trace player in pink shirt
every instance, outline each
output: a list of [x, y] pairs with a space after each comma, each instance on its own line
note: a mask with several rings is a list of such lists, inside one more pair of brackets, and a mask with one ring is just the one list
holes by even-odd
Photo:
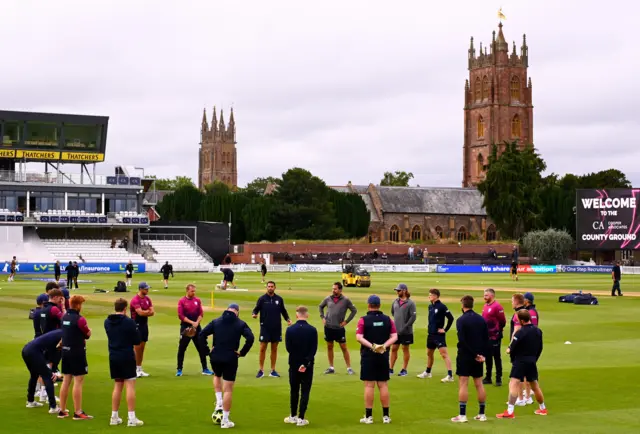
[[503, 307], [495, 299], [495, 293], [494, 289], [489, 288], [484, 291], [485, 306], [484, 304], [482, 315], [488, 325], [489, 337], [490, 351], [487, 355], [486, 360], [486, 368], [487, 372], [483, 384], [492, 384], [492, 371], [494, 359], [496, 370], [496, 386], [502, 386], [502, 372], [503, 374], [501, 355], [501, 342], [503, 335], [503, 331], [506, 324], [506, 319]]
[[[200, 324], [203, 318], [203, 309], [201, 300], [196, 295], [196, 287], [193, 283], [186, 286], [186, 295], [179, 300], [178, 305], [178, 316], [181, 322], [180, 327], [180, 337], [177, 360], [177, 371], [176, 376], [182, 376], [184, 358], [186, 350], [190, 342], [193, 342], [199, 354], [202, 367], [202, 375], [213, 375], [213, 372], [208, 369], [206, 357], [208, 353], [207, 344], [200, 340], [200, 336], [201, 328]], [[191, 327], [196, 330], [195, 335], [190, 337], [184, 332]]]
[[154, 316], [155, 312], [151, 300], [148, 296], [150, 286], [145, 283], [147, 282], [141, 282], [139, 285], [139, 290], [137, 295], [133, 297], [130, 303], [130, 309], [131, 317], [136, 323], [141, 340], [140, 344], [134, 347], [136, 357], [137, 373], [137, 377], [146, 377], [149, 375], [143, 371], [142, 364], [146, 343], [149, 337], [148, 322], [148, 317]]

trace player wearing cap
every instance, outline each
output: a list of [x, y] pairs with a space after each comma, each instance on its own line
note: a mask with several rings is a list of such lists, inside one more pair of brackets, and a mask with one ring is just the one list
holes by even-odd
[[[324, 299], [319, 306], [320, 316], [324, 326], [324, 338], [327, 343], [327, 352], [329, 364], [329, 368], [323, 373], [328, 374], [334, 374], [334, 342], [338, 342], [343, 354], [347, 367], [347, 372], [349, 376], [354, 374], [351, 364], [350, 355], [347, 347], [345, 326], [352, 321], [358, 311], [350, 299], [343, 295], [343, 288], [341, 282], [335, 282], [332, 288], [332, 294]], [[346, 319], [346, 313], [348, 309], [350, 313]], [[327, 310], [326, 317], [324, 310], [326, 306]]]
[[489, 288], [484, 291], [485, 306], [484, 304], [482, 315], [488, 325], [490, 346], [489, 351], [486, 357], [486, 376], [482, 384], [492, 384], [492, 374], [493, 362], [495, 359], [496, 375], [496, 386], [502, 386], [502, 376], [503, 372], [501, 354], [501, 341], [503, 337], [503, 331], [506, 324], [506, 320], [503, 307], [495, 299], [495, 289]]
[[150, 375], [142, 370], [142, 365], [146, 343], [149, 337], [148, 318], [155, 314], [151, 299], [148, 296], [150, 286], [145, 282], [140, 282], [137, 295], [133, 297], [130, 303], [130, 308], [131, 318], [136, 322], [140, 338], [140, 344], [134, 347], [136, 358], [136, 365], [137, 377], [147, 377]]
[[[529, 312], [530, 316], [530, 320], [533, 325], [537, 327], [539, 323], [539, 315], [537, 311], [536, 306], [534, 303], [534, 295], [530, 292], [524, 293], [524, 303], [525, 309]], [[527, 379], [522, 385], [522, 400], [524, 400], [526, 405], [533, 404], [532, 391], [531, 385]]]
[[30, 313], [30, 317], [32, 320], [34, 331], [34, 339], [42, 335], [40, 324], [40, 318], [41, 312], [45, 303], [49, 300], [48, 294], [39, 294], [36, 300], [36, 307]]
[[361, 369], [360, 378], [364, 383], [365, 416], [359, 421], [364, 424], [373, 424], [372, 412], [375, 388], [377, 384], [383, 409], [383, 423], [390, 423], [388, 381], [390, 377], [389, 372], [389, 347], [397, 341], [398, 336], [394, 321], [380, 311], [381, 299], [376, 295], [370, 295], [367, 300], [368, 308], [367, 315], [361, 317], [357, 325], [356, 338], [361, 345]]
[[410, 298], [410, 294], [406, 284], [400, 283], [395, 289], [398, 297], [393, 303], [391, 307], [391, 315], [393, 316], [398, 334], [398, 340], [391, 346], [390, 365], [389, 375], [395, 373], [393, 369], [398, 356], [398, 351], [401, 344], [403, 348], [403, 366], [398, 376], [408, 376], [407, 369], [410, 358], [410, 353], [409, 346], [414, 343], [413, 330], [413, 324], [416, 319], [416, 305]]
[[178, 305], [178, 316], [181, 322], [180, 327], [180, 338], [177, 359], [177, 371], [176, 376], [182, 376], [184, 358], [186, 350], [190, 342], [193, 342], [199, 354], [202, 368], [202, 375], [214, 375], [208, 368], [206, 357], [207, 355], [206, 342], [200, 342], [199, 335], [202, 329], [200, 325], [203, 315], [203, 309], [201, 300], [196, 295], [196, 287], [193, 283], [186, 286], [186, 295], [179, 300]]
[[[431, 303], [429, 306], [429, 316], [427, 346], [427, 366], [425, 371], [417, 376], [420, 378], [432, 378], [431, 370], [434, 363], [434, 353], [437, 348], [445, 363], [447, 370], [447, 376], [440, 380], [444, 383], [454, 381], [453, 377], [451, 360], [448, 353], [446, 341], [446, 332], [451, 328], [454, 318], [448, 308], [440, 300], [440, 291], [437, 289], [430, 289], [429, 294], [429, 299]], [[445, 327], [445, 319], [447, 319], [447, 323]]]
[[[210, 355], [210, 360], [214, 375], [213, 381], [216, 397], [216, 406], [212, 418], [222, 409], [223, 415], [220, 428], [233, 428], [235, 424], [229, 420], [232, 401], [232, 395], [237, 373], [239, 357], [245, 357], [254, 343], [254, 336], [248, 325], [239, 318], [239, 305], [234, 303], [229, 305], [228, 309], [219, 317], [210, 322], [199, 335], [202, 342], [206, 342], [208, 336], [213, 335], [212, 349]], [[239, 352], [241, 336], [245, 338], [245, 344]]]

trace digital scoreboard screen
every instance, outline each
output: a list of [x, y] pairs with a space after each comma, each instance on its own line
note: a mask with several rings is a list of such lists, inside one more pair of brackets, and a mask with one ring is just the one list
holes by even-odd
[[640, 206], [640, 189], [611, 189], [607, 190], [587, 189], [582, 189], [576, 191], [576, 210], [577, 244], [578, 250], [640, 250], [640, 214], [638, 210]]
[[20, 112], [0, 111], [0, 158], [24, 159], [28, 161], [48, 161], [59, 160], [65, 163], [87, 163], [104, 161], [108, 121], [108, 117]]

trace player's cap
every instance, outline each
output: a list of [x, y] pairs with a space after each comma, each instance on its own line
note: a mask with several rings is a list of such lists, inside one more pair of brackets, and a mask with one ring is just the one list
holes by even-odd
[[231, 303], [228, 307], [228, 309], [233, 309], [239, 311], [240, 309], [239, 305], [235, 303]]
[[139, 289], [140, 290], [144, 289], [148, 289], [151, 287], [145, 282], [140, 282], [138, 287]]
[[532, 302], [534, 301], [534, 295], [532, 293], [528, 292], [524, 294], [524, 298]]
[[379, 297], [376, 295], [370, 295], [367, 300], [367, 303], [370, 305], [380, 305], [381, 303], [380, 297]]
[[49, 299], [48, 295], [43, 293], [44, 294], [41, 294], [37, 297], [36, 302], [37, 305], [43, 304], [49, 300]]
[[65, 299], [69, 299], [70, 298], [70, 294], [68, 289], [64, 288], [62, 289], [61, 290]]
[[403, 283], [399, 283], [395, 289], [395, 291], [397, 291], [408, 290], [407, 285]]
[[62, 288], [66, 287], [66, 282], [64, 281], [60, 281], [58, 284], [59, 288], [62, 289]]

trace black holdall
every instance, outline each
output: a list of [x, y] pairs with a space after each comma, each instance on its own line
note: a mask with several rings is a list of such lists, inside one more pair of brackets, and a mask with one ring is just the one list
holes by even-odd
[[119, 280], [114, 288], [115, 293], [116, 292], [127, 292], [127, 288], [125, 282]]

